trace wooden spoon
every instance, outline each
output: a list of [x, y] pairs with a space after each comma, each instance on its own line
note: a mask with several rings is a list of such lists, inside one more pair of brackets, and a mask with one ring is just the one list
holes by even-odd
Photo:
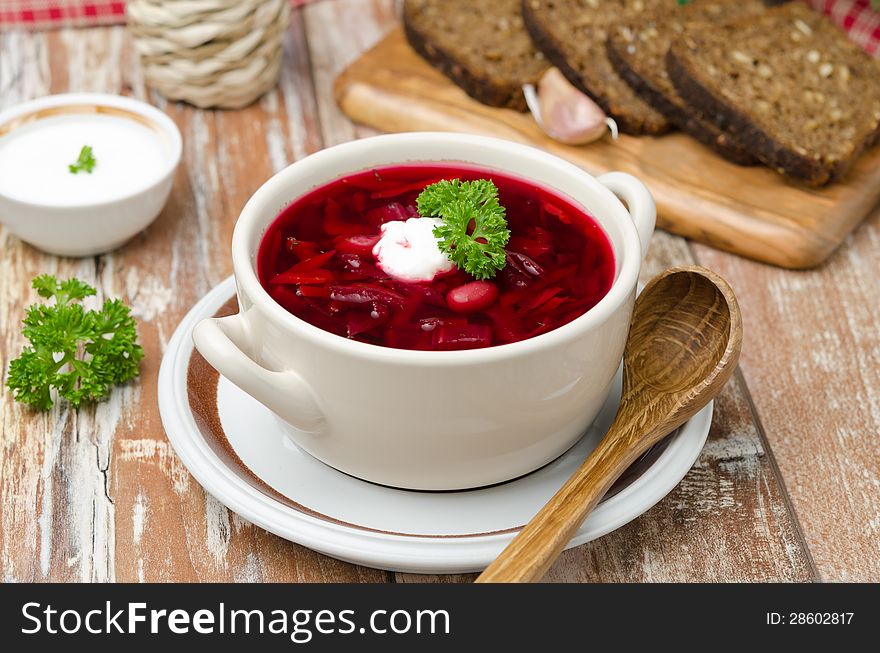
[[741, 348], [742, 328], [740, 311], [733, 291], [721, 277], [704, 268], [692, 266], [670, 269], [654, 278], [637, 299], [623, 358], [623, 388], [618, 413], [605, 437], [574, 474], [478, 578], [476, 582], [534, 582], [540, 580], [577, 529], [619, 476], [646, 451], [700, 410], [718, 394], [735, 369]]

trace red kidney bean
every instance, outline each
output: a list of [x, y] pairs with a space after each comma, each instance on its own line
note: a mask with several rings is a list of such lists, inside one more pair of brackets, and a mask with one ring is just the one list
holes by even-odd
[[499, 294], [499, 290], [495, 284], [488, 281], [474, 281], [454, 288], [447, 293], [446, 298], [448, 308], [454, 312], [463, 313], [468, 313], [483, 310], [495, 302]]

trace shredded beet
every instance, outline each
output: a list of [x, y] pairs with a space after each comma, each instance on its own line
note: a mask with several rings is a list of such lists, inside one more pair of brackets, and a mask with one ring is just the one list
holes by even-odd
[[[608, 238], [593, 220], [554, 192], [506, 175], [461, 166], [431, 164], [369, 170], [320, 187], [288, 206], [268, 229], [257, 256], [260, 281], [279, 305], [309, 323], [341, 336], [388, 347], [423, 350], [471, 349], [515, 342], [553, 330], [589, 310], [608, 292], [614, 277], [615, 264]], [[377, 266], [372, 251], [380, 237], [382, 223], [418, 217], [415, 202], [423, 187], [439, 179], [460, 178], [465, 180], [489, 177], [496, 183], [512, 234], [507, 247], [507, 265], [490, 281], [477, 281], [459, 269], [427, 283], [409, 283], [394, 279]]]

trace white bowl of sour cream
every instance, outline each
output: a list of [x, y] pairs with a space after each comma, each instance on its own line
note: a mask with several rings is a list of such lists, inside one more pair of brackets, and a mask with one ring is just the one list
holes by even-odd
[[182, 149], [181, 135], [173, 121], [165, 114], [151, 105], [130, 98], [106, 94], [77, 93], [48, 96], [17, 105], [0, 113], [0, 222], [21, 239], [46, 252], [64, 256], [90, 256], [115, 249], [148, 226], [160, 213], [169, 195]]

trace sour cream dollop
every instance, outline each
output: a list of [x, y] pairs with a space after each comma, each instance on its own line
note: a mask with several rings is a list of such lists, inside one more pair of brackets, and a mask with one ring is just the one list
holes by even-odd
[[411, 282], [430, 282], [438, 275], [454, 271], [456, 266], [438, 246], [438, 240], [433, 233], [433, 229], [443, 221], [438, 218], [427, 218], [421, 217], [385, 223], [381, 227], [381, 238], [372, 250], [379, 267], [387, 274], [402, 281]]

